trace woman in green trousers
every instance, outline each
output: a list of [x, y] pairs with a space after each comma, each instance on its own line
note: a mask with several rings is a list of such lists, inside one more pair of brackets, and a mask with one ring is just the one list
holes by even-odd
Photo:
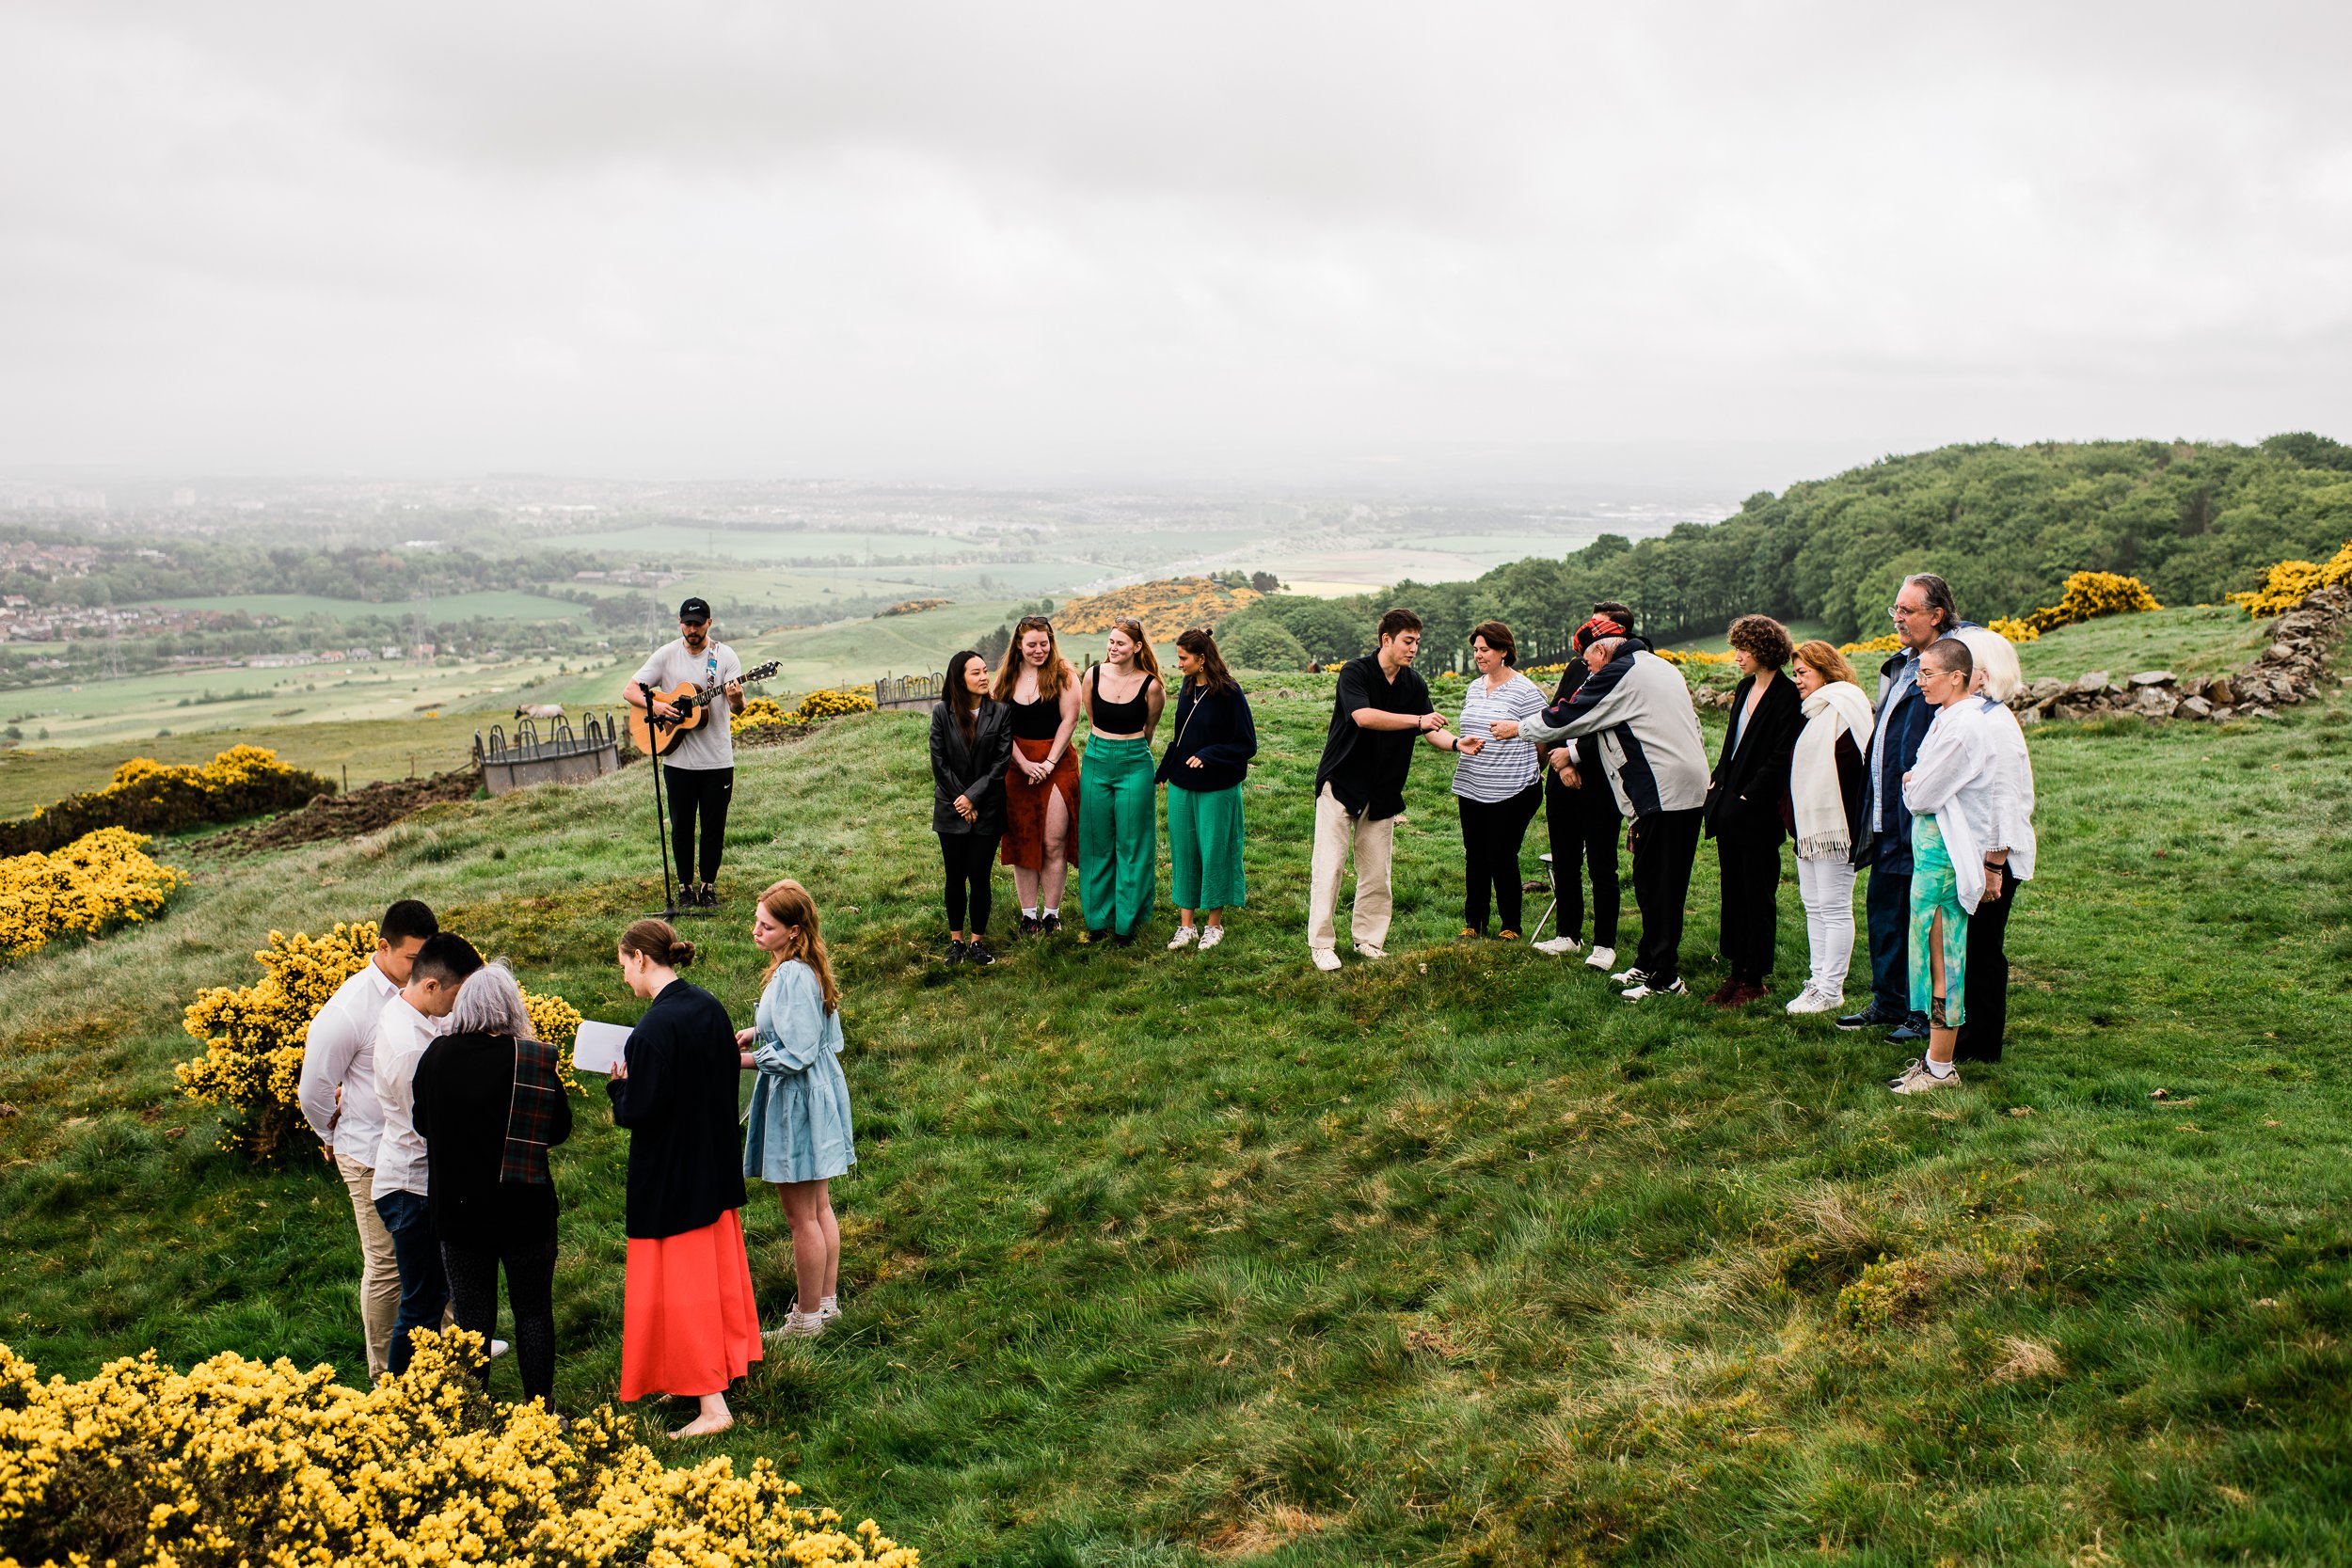
[[1089, 729], [1080, 771], [1079, 847], [1080, 895], [1089, 941], [1107, 940], [1127, 946], [1150, 911], [1156, 867], [1155, 779], [1151, 743], [1166, 697], [1152, 648], [1138, 621], [1116, 620], [1106, 638], [1104, 661], [1087, 673], [1080, 694]]
[[[1192, 628], [1177, 638], [1177, 659], [1182, 673], [1172, 739], [1161, 761], [1158, 777], [1168, 785], [1168, 807], [1171, 861], [1171, 893], [1182, 923], [1168, 945], [1173, 950], [1196, 943], [1202, 953], [1216, 947], [1224, 938], [1224, 911], [1244, 905], [1242, 785], [1257, 747], [1253, 718], [1245, 696], [1226, 667], [1208, 628]], [[1196, 927], [1196, 912], [1205, 921]]]

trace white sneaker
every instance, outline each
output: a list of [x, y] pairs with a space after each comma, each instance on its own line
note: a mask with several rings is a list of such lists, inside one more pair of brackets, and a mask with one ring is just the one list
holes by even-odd
[[510, 1342], [493, 1338], [489, 1342], [488, 1355], [492, 1360], [506, 1355], [511, 1350]]
[[1655, 985], [1645, 976], [1642, 981], [1629, 987], [1620, 993], [1625, 1001], [1637, 1003], [1655, 996], [1680, 996], [1688, 994], [1685, 983], [1678, 977], [1662, 986]]
[[1547, 956], [1557, 957], [1576, 953], [1582, 945], [1577, 938], [1557, 937], [1534, 943], [1534, 950]]
[[818, 1313], [818, 1317], [825, 1322], [829, 1322], [840, 1316], [841, 1311], [836, 1295], [821, 1296]]
[[1224, 938], [1224, 927], [1220, 926], [1209, 926], [1202, 928], [1199, 941], [1200, 950], [1205, 952], [1216, 946]]
[[1198, 927], [1188, 925], [1180, 925], [1167, 944], [1168, 950], [1174, 951], [1191, 944], [1198, 939]]
[[1637, 966], [1609, 974], [1609, 979], [1612, 984], [1623, 987], [1643, 983], [1646, 978], [1645, 973]]
[[1355, 950], [1359, 957], [1372, 960], [1383, 959], [1387, 956], [1383, 948], [1359, 942], [1355, 944]]
[[1956, 1065], [1948, 1075], [1938, 1075], [1928, 1069], [1925, 1060], [1914, 1064], [1899, 1080], [1890, 1085], [1891, 1092], [1900, 1095], [1921, 1094], [1943, 1088], [1959, 1086], [1962, 1080]]
[[821, 1311], [803, 1313], [795, 1308], [788, 1312], [785, 1323], [780, 1326], [763, 1333], [762, 1339], [776, 1340], [790, 1338], [816, 1338], [823, 1333], [826, 1321]]
[[1336, 972], [1342, 968], [1342, 961], [1335, 950], [1325, 948], [1311, 948], [1311, 955], [1314, 967], [1323, 972]]
[[1844, 1005], [1842, 996], [1832, 996], [1809, 988], [1802, 991], [1786, 1006], [1786, 1012], [1792, 1015], [1827, 1013], [1840, 1011]]
[[1613, 947], [1596, 946], [1592, 949], [1585, 961], [1589, 967], [1607, 972], [1614, 962], [1616, 953]]

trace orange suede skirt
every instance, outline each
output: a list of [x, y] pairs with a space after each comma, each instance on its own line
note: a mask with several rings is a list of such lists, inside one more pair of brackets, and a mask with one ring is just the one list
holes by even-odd
[[[1004, 784], [1007, 824], [1000, 855], [1001, 864], [1041, 870], [1045, 860], [1048, 801], [1055, 791], [1062, 794], [1068, 821], [1061, 855], [1066, 863], [1074, 863], [1077, 851], [1079, 763], [1074, 748], [1067, 750], [1044, 783], [1032, 784], [1017, 766], [1009, 763]], [[1016, 756], [1041, 763], [1052, 751], [1051, 739], [1013, 738]]]
[[728, 1210], [708, 1227], [662, 1239], [628, 1239], [625, 1292], [623, 1354], [618, 1398], [628, 1402], [654, 1393], [691, 1398], [723, 1391], [763, 1356], [746, 1251], [738, 1212]]

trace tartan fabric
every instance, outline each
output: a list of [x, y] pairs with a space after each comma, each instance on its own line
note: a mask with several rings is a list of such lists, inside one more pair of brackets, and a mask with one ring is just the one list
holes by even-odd
[[516, 1040], [515, 1073], [500, 1180], [535, 1185], [551, 1185], [548, 1159], [549, 1134], [565, 1092], [558, 1077], [554, 1049], [537, 1039]]

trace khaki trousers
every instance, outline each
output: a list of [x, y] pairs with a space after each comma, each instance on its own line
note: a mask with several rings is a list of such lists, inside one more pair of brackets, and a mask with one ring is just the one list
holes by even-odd
[[335, 1163], [347, 1187], [358, 1232], [363, 1267], [358, 1294], [371, 1381], [383, 1377], [389, 1370], [389, 1354], [401, 1297], [401, 1283], [393, 1243], [373, 1201], [373, 1170], [338, 1153]]
[[1351, 936], [1358, 946], [1377, 950], [1383, 947], [1392, 913], [1391, 877], [1394, 817], [1375, 821], [1349, 814], [1326, 784], [1317, 799], [1311, 874], [1310, 950], [1329, 951], [1336, 947], [1335, 918], [1341, 885], [1351, 859], [1357, 878], [1351, 918]]

